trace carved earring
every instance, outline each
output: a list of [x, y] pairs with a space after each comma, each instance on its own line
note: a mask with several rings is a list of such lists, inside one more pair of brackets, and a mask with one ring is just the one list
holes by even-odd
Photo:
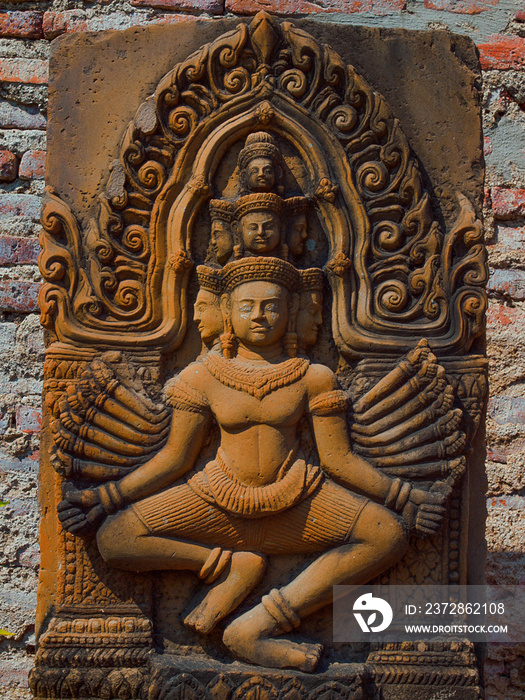
[[223, 354], [226, 359], [233, 359], [237, 353], [237, 339], [233, 331], [230, 318], [226, 317], [224, 320], [225, 332], [220, 335], [221, 349], [222, 347]]
[[235, 244], [233, 248], [234, 254], [234, 258], [237, 260], [243, 258], [244, 253], [244, 249], [242, 244]]
[[297, 356], [298, 350], [298, 338], [297, 333], [291, 331], [287, 331], [284, 337], [284, 345], [285, 351], [288, 356], [292, 358]]

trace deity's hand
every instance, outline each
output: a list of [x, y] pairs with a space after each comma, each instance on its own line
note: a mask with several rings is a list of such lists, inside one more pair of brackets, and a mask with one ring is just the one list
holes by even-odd
[[105, 516], [106, 513], [102, 504], [98, 488], [79, 490], [75, 489], [70, 485], [65, 484], [62, 491], [64, 498], [57, 506], [58, 516], [63, 528], [67, 531], [74, 534], [85, 534], [94, 530]]
[[446, 508], [445, 504], [452, 490], [451, 486], [443, 482], [436, 482], [429, 491], [412, 487], [409, 498], [402, 512], [403, 517], [409, 528], [415, 530], [416, 534], [422, 537], [433, 535], [437, 533], [441, 526], [446, 512]]

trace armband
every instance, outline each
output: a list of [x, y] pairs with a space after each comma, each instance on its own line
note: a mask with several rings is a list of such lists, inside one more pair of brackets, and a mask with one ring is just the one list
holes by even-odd
[[204, 414], [208, 413], [210, 409], [208, 399], [182, 379], [176, 378], [167, 383], [165, 390], [166, 403], [174, 409], [191, 412]]
[[326, 416], [348, 411], [348, 398], [344, 391], [340, 390], [333, 390], [333, 391], [322, 393], [311, 400], [309, 404], [309, 410], [312, 415], [321, 416]]

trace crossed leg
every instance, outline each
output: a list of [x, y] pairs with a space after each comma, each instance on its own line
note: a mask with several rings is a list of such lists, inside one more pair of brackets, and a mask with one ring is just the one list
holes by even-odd
[[235, 551], [191, 542], [173, 537], [153, 535], [130, 507], [106, 519], [97, 535], [97, 543], [103, 559], [112, 566], [130, 571], [183, 570], [193, 571], [211, 587], [202, 601], [187, 616], [183, 622], [200, 633], [209, 633], [218, 622], [235, 609], [261, 579], [266, 566], [266, 560], [263, 555], [248, 551]]
[[281, 668], [294, 668], [308, 672], [315, 671], [321, 651], [320, 645], [298, 643], [279, 636], [299, 626], [301, 619], [315, 612], [331, 602], [333, 586], [340, 584], [364, 584], [390, 567], [404, 555], [409, 544], [406, 530], [400, 519], [381, 506], [370, 502], [365, 505], [356, 522], [352, 534], [352, 542], [335, 548], [323, 554], [280, 591], [274, 591], [268, 596], [264, 596], [261, 603], [236, 619], [226, 627], [223, 638], [225, 643], [236, 656], [259, 665]]

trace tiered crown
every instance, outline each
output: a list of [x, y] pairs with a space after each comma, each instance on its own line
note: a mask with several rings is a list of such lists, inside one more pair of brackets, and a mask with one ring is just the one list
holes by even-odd
[[244, 282], [261, 281], [272, 282], [284, 286], [290, 291], [295, 291], [299, 288], [300, 282], [300, 277], [299, 273], [295, 267], [289, 263], [278, 258], [270, 257], [251, 257], [228, 263], [223, 268], [222, 273], [226, 290], [231, 291]]

